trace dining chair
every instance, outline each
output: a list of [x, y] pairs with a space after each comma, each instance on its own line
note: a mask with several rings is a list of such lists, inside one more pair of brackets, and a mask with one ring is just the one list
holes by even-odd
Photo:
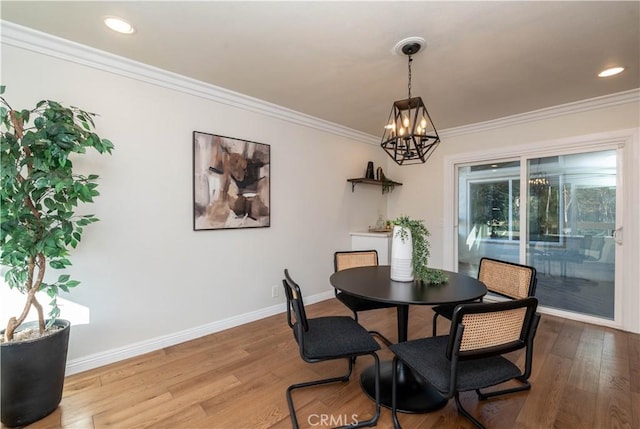
[[292, 328], [294, 337], [297, 342], [300, 356], [305, 362], [314, 363], [332, 360], [343, 359], [347, 360], [347, 371], [345, 375], [293, 384], [287, 388], [286, 395], [291, 418], [294, 429], [299, 428], [292, 397], [293, 390], [301, 388], [326, 384], [336, 382], [348, 382], [353, 369], [353, 358], [370, 354], [375, 361], [375, 414], [368, 420], [343, 427], [356, 427], [375, 426], [380, 416], [380, 361], [376, 352], [380, 350], [380, 346], [364, 327], [352, 318], [347, 316], [330, 316], [311, 318], [307, 318], [302, 294], [299, 286], [290, 276], [288, 269], [285, 269], [283, 283], [287, 304], [287, 324]]
[[[459, 413], [468, 419], [478, 428], [485, 427], [464, 408], [460, 400], [460, 392], [475, 390], [481, 400], [497, 395], [530, 389], [531, 385], [528, 380], [532, 368], [533, 342], [540, 317], [536, 311], [538, 302], [534, 296], [521, 299], [490, 303], [470, 303], [457, 305], [454, 310], [449, 335], [435, 336], [413, 340], [392, 345], [390, 349], [394, 353], [392, 381], [392, 417], [395, 428], [401, 428], [397, 413], [396, 399], [398, 364], [402, 362], [430, 383], [447, 399], [454, 398]], [[522, 369], [503, 355], [525, 348], [525, 362]], [[499, 385], [510, 380], [520, 381], [520, 386], [482, 393], [481, 389]]]
[[[537, 282], [537, 276], [536, 269], [531, 266], [484, 257], [480, 261], [478, 275], [478, 279], [486, 285], [488, 291], [503, 297], [511, 299], [517, 299], [535, 295], [535, 291]], [[434, 312], [433, 321], [433, 336], [437, 336], [437, 321], [438, 315], [450, 320], [457, 303], [452, 304], [445, 304], [432, 307]]]
[[[376, 250], [357, 250], [355, 251], [338, 251], [334, 253], [334, 272], [356, 267], [373, 266], [378, 266], [378, 255]], [[355, 320], [358, 321], [358, 312], [386, 308], [395, 307], [395, 304], [380, 302], [359, 297], [334, 289], [335, 297], [352, 311]], [[391, 341], [378, 331], [368, 331], [380, 338], [386, 345], [390, 345]]]

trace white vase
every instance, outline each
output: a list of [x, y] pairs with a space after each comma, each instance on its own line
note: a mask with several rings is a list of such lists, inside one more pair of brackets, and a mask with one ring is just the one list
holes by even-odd
[[[414, 280], [414, 276], [412, 264], [412, 239], [411, 232], [409, 229], [394, 225], [392, 239], [390, 275], [391, 279], [395, 281], [406, 282], [410, 282]], [[403, 241], [400, 230], [404, 230], [406, 237]]]

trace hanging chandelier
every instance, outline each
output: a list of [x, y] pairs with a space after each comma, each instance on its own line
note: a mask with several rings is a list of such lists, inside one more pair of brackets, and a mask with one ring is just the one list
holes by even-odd
[[550, 182], [548, 177], [546, 173], [542, 172], [538, 172], [530, 175], [528, 180], [530, 192], [534, 195], [539, 195], [541, 192], [550, 190]]
[[381, 146], [397, 164], [402, 165], [425, 163], [440, 142], [438, 133], [421, 98], [411, 96], [411, 82], [412, 74], [411, 69], [412, 57], [422, 49], [424, 40], [415, 37], [401, 41], [396, 46], [396, 50], [400, 49], [403, 54], [408, 56], [408, 99], [394, 101], [382, 139]]

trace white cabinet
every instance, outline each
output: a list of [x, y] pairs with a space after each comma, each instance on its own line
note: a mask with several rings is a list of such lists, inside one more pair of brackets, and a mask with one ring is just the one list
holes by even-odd
[[391, 245], [391, 241], [392, 231], [387, 232], [354, 232], [350, 233], [351, 237], [351, 250], [376, 250], [378, 254], [378, 261], [379, 265], [390, 265]]

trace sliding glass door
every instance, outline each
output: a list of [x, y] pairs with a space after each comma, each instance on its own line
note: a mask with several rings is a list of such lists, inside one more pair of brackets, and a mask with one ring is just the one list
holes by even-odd
[[520, 161], [504, 161], [487, 164], [464, 166], [458, 167], [458, 271], [476, 276], [480, 258], [487, 257], [515, 262], [519, 262], [520, 224]]
[[539, 273], [537, 295], [543, 305], [587, 314], [612, 320], [614, 316], [615, 280], [616, 179], [616, 150], [537, 158], [528, 160], [528, 206], [527, 263], [535, 266]]
[[458, 212], [458, 271], [475, 276], [480, 258], [484, 256], [535, 266], [539, 273], [536, 294], [543, 306], [613, 320], [615, 304], [615, 248], [617, 185], [617, 158], [616, 149], [601, 151], [563, 154], [545, 157], [527, 157], [457, 166]]

